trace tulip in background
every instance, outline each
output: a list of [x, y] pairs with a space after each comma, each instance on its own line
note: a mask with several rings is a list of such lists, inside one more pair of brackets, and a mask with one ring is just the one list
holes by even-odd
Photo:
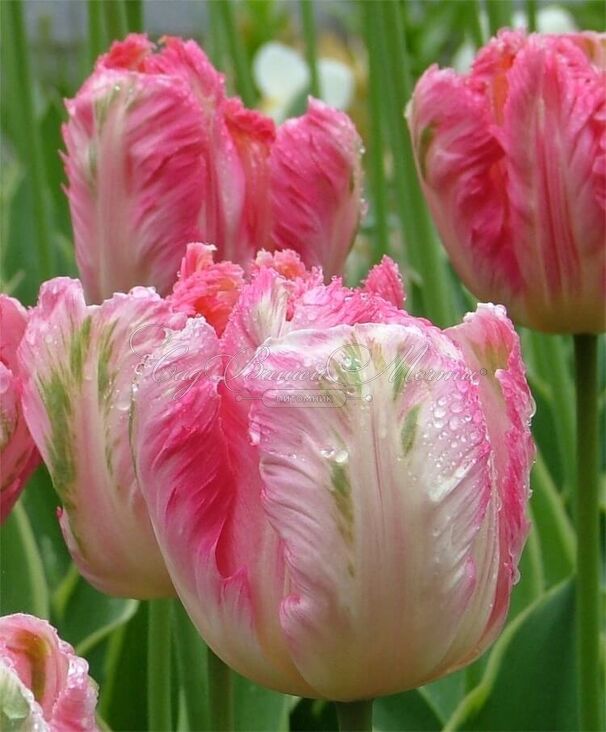
[[138, 363], [164, 340], [164, 329], [183, 327], [185, 315], [172, 312], [167, 302], [147, 288], [134, 288], [130, 294], [118, 294], [101, 305], [86, 306], [80, 282], [66, 278], [57, 278], [42, 285], [37, 307], [33, 311], [19, 350], [20, 367], [24, 375], [23, 409], [32, 435], [48, 468], [63, 505], [60, 515], [61, 527], [69, 549], [80, 571], [93, 586], [110, 595], [139, 598], [150, 598], [173, 595], [172, 585], [159, 552], [143, 499], [135, 479], [128, 440], [131, 384]]
[[271, 119], [242, 105], [239, 99], [226, 96], [224, 80], [195, 42], [168, 37], [159, 53], [145, 36], [132, 34], [98, 59], [94, 72], [67, 106], [69, 118], [63, 129], [66, 148], [65, 163], [77, 261], [88, 302], [96, 302], [137, 285], [154, 285], [162, 295], [170, 291], [187, 242], [198, 240], [216, 244], [219, 258], [245, 265], [259, 249], [295, 249], [308, 265], [323, 264], [327, 276], [341, 272], [361, 215], [361, 140], [348, 116], [310, 98], [307, 114], [276, 127]]
[[28, 313], [16, 299], [0, 293], [0, 463], [1, 467], [0, 502], [0, 524], [5, 520], [21, 492], [31, 474], [38, 464], [40, 459], [27, 427], [21, 407], [22, 381], [22, 374], [17, 361], [17, 350], [27, 324]]
[[95, 710], [97, 702], [97, 686], [88, 674], [88, 663], [75, 654], [71, 646], [60, 639], [55, 629], [46, 621], [27, 614], [14, 614], [0, 618], [0, 727], [6, 732], [15, 732], [29, 730], [37, 732], [94, 732], [98, 729], [95, 717]]
[[407, 113], [421, 182], [438, 230], [455, 268], [468, 288], [479, 298], [503, 302], [514, 321], [538, 330], [559, 333], [600, 333], [606, 328], [606, 34], [527, 35], [522, 31], [503, 31], [477, 54], [469, 76], [431, 66], [419, 80]]
[[601, 577], [598, 340], [596, 335], [606, 330], [606, 34], [591, 32], [545, 35], [503, 30], [478, 53], [468, 76], [431, 66], [417, 83], [408, 113], [419, 176], [433, 217], [456, 270], [475, 296], [504, 302], [515, 322], [540, 331], [574, 334], [577, 396], [577, 436], [575, 514], [577, 526], [576, 609], [580, 726], [588, 730], [600, 730], [603, 711], [603, 672], [600, 665], [601, 623], [600, 581]]
[[[152, 355], [138, 377], [133, 412], [132, 443], [139, 479], [162, 552], [180, 597], [205, 640], [226, 663], [257, 682], [286, 693], [348, 702], [415, 688], [471, 662], [496, 638], [503, 624], [527, 531], [528, 477], [535, 448], [528, 428], [533, 409], [516, 333], [500, 306], [482, 305], [461, 324], [444, 332], [400, 309], [404, 293], [395, 266], [387, 259], [371, 272], [364, 288], [351, 291], [335, 279], [328, 287], [300, 272], [290, 278], [261, 263], [244, 288], [221, 337], [202, 320], [192, 320]], [[186, 384], [170, 378], [175, 368], [192, 376]]]

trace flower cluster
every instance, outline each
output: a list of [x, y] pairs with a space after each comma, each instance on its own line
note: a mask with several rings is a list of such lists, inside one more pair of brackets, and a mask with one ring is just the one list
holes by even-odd
[[[503, 305], [481, 304], [459, 324], [443, 330], [405, 311], [405, 290], [396, 263], [385, 256], [358, 287], [345, 286], [341, 274], [362, 212], [360, 139], [348, 116], [311, 99], [305, 115], [279, 125], [227, 95], [223, 78], [195, 43], [168, 37], [158, 53], [144, 35], [132, 35], [111, 47], [68, 107], [65, 164], [80, 280], [58, 277], [42, 284], [36, 306], [28, 312], [9, 296], [1, 296], [0, 374], [3, 520], [42, 456], [61, 502], [59, 521], [69, 550], [82, 575], [101, 592], [140, 599], [178, 595], [206, 643], [232, 668], [266, 686], [290, 694], [348, 702], [418, 687], [473, 661], [502, 629], [528, 528], [529, 474], [535, 451], [529, 425], [534, 409], [517, 335]], [[591, 35], [544, 37], [504, 31], [479, 54], [469, 77], [431, 68], [419, 81], [408, 113], [424, 191], [455, 266], [470, 289], [485, 299], [505, 303], [519, 322], [547, 330], [595, 332], [604, 328], [604, 38]], [[84, 664], [44, 621], [13, 615], [0, 621], [0, 684], [40, 729], [93, 729], [96, 692]], [[47, 685], [36, 686], [41, 663]], [[62, 721], [77, 713], [80, 726]]]

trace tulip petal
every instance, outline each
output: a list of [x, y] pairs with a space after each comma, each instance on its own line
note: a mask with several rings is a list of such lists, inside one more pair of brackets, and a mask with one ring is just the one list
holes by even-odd
[[269, 176], [269, 153], [275, 138], [275, 126], [272, 120], [254, 110], [246, 109], [238, 98], [230, 98], [225, 95], [223, 77], [214, 69], [201, 49], [193, 41], [185, 42], [177, 38], [169, 38], [162, 53], [150, 56], [146, 66], [149, 71], [169, 74], [171, 78], [181, 78], [198, 100], [200, 119], [200, 131], [203, 136], [202, 155], [203, 176], [199, 186], [196, 212], [201, 239], [217, 246], [219, 260], [228, 260], [236, 264], [247, 265], [259, 247], [267, 245], [270, 223]]
[[279, 635], [277, 608], [284, 583], [284, 567], [277, 539], [260, 509], [260, 481], [257, 468], [247, 455], [241, 455], [237, 465], [232, 461], [233, 450], [238, 448], [237, 432], [233, 433], [237, 445], [228, 445], [222, 424], [234, 417], [223, 412], [214, 371], [219, 350], [216, 334], [202, 321], [191, 321], [183, 331], [174, 335], [174, 349], [162, 359], [162, 370], [170, 374], [175, 366], [194, 377], [183, 387], [163, 378], [148, 365], [140, 378], [134, 413], [133, 446], [138, 472], [154, 526], [177, 590], [192, 619], [209, 645], [233, 668], [274, 689], [298, 689], [301, 694], [310, 691], [293, 667]]
[[351, 120], [343, 113], [328, 107], [318, 100], [310, 99], [307, 113], [303, 116], [286, 122], [278, 128], [276, 141], [271, 152], [272, 246], [281, 249], [292, 249], [299, 253], [307, 266], [320, 265], [326, 277], [340, 273], [355, 236], [362, 211], [361, 188], [362, 181], [361, 160], [361, 141]]
[[231, 312], [239, 297], [240, 290], [244, 283], [243, 272], [239, 266], [227, 261], [213, 263], [214, 246], [191, 242], [187, 247], [186, 254], [182, 262], [179, 277], [173, 288], [173, 292], [169, 298], [172, 308], [189, 316], [203, 315], [219, 334], [223, 332]]
[[70, 550], [82, 573], [95, 587], [109, 594], [144, 598], [172, 594], [172, 586], [159, 552], [147, 514], [144, 500], [136, 484], [128, 441], [131, 383], [138, 365], [164, 338], [166, 327], [182, 327], [186, 316], [171, 313], [168, 304], [150, 290], [136, 288], [129, 294], [120, 294], [98, 306], [86, 306], [81, 285], [77, 280], [58, 278], [43, 285], [20, 349], [20, 362], [27, 379], [24, 385], [24, 412], [33, 437], [48, 467], [64, 508], [61, 517], [61, 526]]
[[128, 48], [119, 47], [99, 62], [97, 70], [73, 99], [66, 102], [69, 118], [63, 129], [67, 153], [65, 163], [78, 266], [89, 302], [100, 302], [117, 291], [125, 292], [135, 285], [153, 285], [166, 294], [174, 281], [187, 242], [200, 239], [199, 218], [204, 171], [202, 155], [204, 140], [204, 119], [195, 95], [183, 80], [165, 75], [143, 73], [141, 57], [150, 52], [150, 44], [144, 39], [134, 43], [132, 36]]
[[397, 265], [389, 256], [383, 256], [381, 262], [373, 267], [364, 281], [364, 291], [381, 297], [388, 302], [398, 308], [403, 308], [406, 299], [403, 282]]
[[529, 427], [534, 410], [534, 403], [525, 378], [525, 368], [521, 354], [519, 339], [502, 306], [480, 304], [474, 314], [468, 314], [462, 324], [445, 331], [461, 349], [470, 368], [483, 374], [479, 380], [479, 391], [493, 453], [493, 460], [497, 489], [500, 501], [499, 527], [500, 543], [500, 562], [497, 591], [491, 620], [486, 631], [487, 635], [494, 637], [504, 622], [512, 586], [518, 579], [517, 565], [530, 527], [527, 511], [529, 495], [529, 475], [536, 451]]
[[69, 730], [75, 732], [95, 732], [97, 728], [95, 717], [95, 709], [97, 701], [97, 686], [88, 674], [88, 665], [85, 660], [75, 655], [73, 648], [58, 637], [56, 630], [45, 621], [30, 615], [16, 614], [0, 618], [0, 680], [12, 675], [14, 688], [14, 676], [18, 678], [22, 700], [30, 705], [31, 719], [39, 722], [42, 730]]
[[521, 289], [523, 282], [519, 263], [510, 246], [511, 230], [507, 214], [502, 147], [492, 133], [489, 106], [482, 86], [459, 76], [451, 70], [439, 70], [432, 66], [423, 75], [417, 84], [409, 112], [409, 120], [419, 175], [428, 203], [444, 244], [455, 268], [465, 284], [483, 299], [489, 299], [491, 292], [501, 291], [503, 278], [509, 289], [515, 293]]
[[36, 730], [36, 732], [49, 732], [49, 728], [44, 719], [40, 706], [36, 701], [31, 691], [26, 687], [12, 668], [0, 658], [0, 723], [4, 732], [19, 732], [23, 730]]
[[[327, 286], [319, 286], [302, 293], [295, 303], [291, 326], [292, 330], [307, 328], [331, 327], [335, 325], [376, 322], [391, 323], [405, 323], [413, 320], [408, 314], [392, 303], [394, 291], [386, 292], [384, 288], [385, 283], [380, 284], [384, 291], [377, 293], [371, 278], [371, 284], [361, 291], [344, 287], [339, 279], [335, 279]], [[391, 299], [384, 299], [383, 294]]]
[[[271, 268], [262, 267], [251, 283], [244, 287], [240, 298], [233, 310], [222, 339], [222, 350], [229, 357], [239, 356], [238, 361], [252, 357], [258, 348], [268, 337], [277, 337], [289, 330], [289, 325], [287, 321], [289, 290], [287, 281]], [[240, 370], [233, 367], [228, 369], [228, 374], [232, 375]]]
[[[465, 364], [441, 349], [442, 341], [421, 323], [414, 325], [359, 325], [293, 333], [277, 341], [267, 341], [268, 367], [291, 375], [304, 366], [325, 374], [316, 390], [340, 388], [347, 396], [345, 406], [328, 408], [298, 407], [295, 399], [290, 403], [256, 401], [251, 410], [251, 433], [260, 448], [265, 510], [283, 543], [290, 577], [289, 592], [282, 603], [281, 621], [296, 667], [320, 696], [341, 700], [371, 697], [418, 686], [456, 666], [447, 656], [467, 621], [467, 611], [473, 607], [475, 624], [480, 635], [490, 614], [491, 604], [476, 602], [477, 592], [490, 595], [495, 586], [498, 554], [485, 548], [496, 518], [496, 502], [490, 478], [488, 439], [476, 387], [469, 381]], [[303, 386], [287, 374], [279, 385], [282, 391]], [[428, 369], [449, 378], [429, 379]]]
[[501, 136], [507, 159], [508, 194], [511, 206], [511, 225], [516, 234], [512, 242], [526, 282], [526, 322], [532, 327], [556, 331], [598, 332], [606, 327], [606, 311], [603, 305], [606, 295], [606, 202], [596, 195], [606, 179], [606, 75], [591, 67], [584, 52], [566, 37], [547, 44], [538, 36], [531, 36], [524, 48], [519, 51], [507, 75], [508, 93]]
[[27, 312], [18, 301], [4, 294], [0, 294], [0, 456], [1, 468], [0, 491], [0, 524], [4, 521], [17, 500], [29, 477], [38, 464], [40, 458], [26, 425], [21, 406], [22, 385], [17, 357], [17, 350], [27, 323]]

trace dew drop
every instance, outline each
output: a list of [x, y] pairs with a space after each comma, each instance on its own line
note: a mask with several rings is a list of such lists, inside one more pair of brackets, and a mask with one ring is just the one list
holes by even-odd
[[343, 449], [337, 451], [334, 457], [334, 461], [341, 465], [347, 462], [349, 458], [349, 454], [347, 450]]

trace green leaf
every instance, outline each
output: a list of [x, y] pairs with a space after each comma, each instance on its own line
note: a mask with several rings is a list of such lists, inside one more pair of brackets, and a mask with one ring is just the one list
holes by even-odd
[[82, 655], [86, 654], [116, 629], [130, 620], [136, 612], [139, 604], [136, 600], [111, 597], [105, 595], [97, 591], [82, 578], [78, 577], [74, 583], [65, 602], [62, 617], [58, 618], [62, 637], [74, 646], [78, 654]]
[[209, 729], [209, 712], [207, 654], [207, 647], [189, 618], [181, 603], [176, 599], [173, 609], [174, 640], [176, 653], [180, 687], [183, 695], [182, 706], [185, 719], [181, 727], [185, 729], [200, 731]]
[[410, 731], [419, 732], [442, 729], [443, 722], [427, 697], [418, 690], [412, 690], [404, 693], [381, 698], [376, 700], [374, 705], [373, 728], [379, 732], [405, 732]]
[[272, 732], [280, 732], [288, 730], [288, 720], [292, 697], [271, 691], [257, 685], [234, 672], [234, 701], [235, 729], [239, 732], [261, 732], [266, 730]]
[[28, 485], [21, 498], [30, 521], [35, 530], [35, 539], [42, 559], [49, 591], [52, 595], [63, 582], [71, 566], [71, 559], [63, 538], [57, 517], [57, 509], [60, 502], [52, 486], [51, 478], [43, 464], [30, 479]]
[[562, 496], [557, 490], [542, 455], [538, 453], [536, 462], [531, 477], [531, 484], [533, 491], [531, 503], [533, 522], [539, 536], [542, 552], [546, 586], [550, 587], [571, 575], [574, 570], [576, 550], [576, 538], [574, 529], [565, 508]]
[[515, 730], [556, 732], [577, 729], [575, 653], [574, 644], [574, 591], [572, 581], [567, 581], [556, 587], [519, 615], [505, 630], [493, 649], [482, 681], [465, 698], [449, 721], [446, 730]]
[[544, 589], [543, 561], [537, 528], [533, 519], [527, 542], [519, 564], [520, 580], [513, 588], [508, 618], [510, 622], [524, 609], [540, 597]]
[[466, 670], [462, 669], [421, 688], [421, 693], [430, 700], [430, 704], [444, 721], [450, 717], [464, 696], [466, 691]]
[[100, 687], [99, 711], [103, 718], [113, 730], [127, 730], [135, 732], [148, 730], [146, 697], [147, 691], [147, 603], [140, 603], [135, 616], [111, 635], [106, 659], [104, 679]]
[[15, 506], [0, 530], [0, 576], [1, 580], [0, 611], [3, 615], [19, 612], [32, 614], [44, 618], [49, 618], [49, 599], [43, 565], [29, 520], [20, 500]]

